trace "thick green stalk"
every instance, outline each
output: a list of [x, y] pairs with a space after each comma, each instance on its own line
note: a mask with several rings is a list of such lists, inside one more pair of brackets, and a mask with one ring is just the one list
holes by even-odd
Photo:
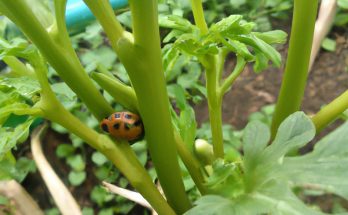
[[127, 142], [113, 142], [110, 138], [105, 135], [100, 134], [87, 126], [65, 109], [55, 96], [51, 89], [46, 77], [46, 72], [44, 68], [44, 64], [38, 61], [33, 64], [35, 68], [38, 80], [42, 88], [41, 95], [41, 101], [36, 104], [35, 108], [41, 108], [44, 117], [63, 126], [71, 132], [79, 137], [89, 144], [92, 147], [103, 153], [127, 178], [135, 189], [137, 189], [159, 214], [169, 214], [174, 215], [174, 212], [167, 203], [154, 184], [144, 168], [137, 159], [135, 154]]
[[294, 8], [293, 21], [290, 42], [288, 55], [284, 77], [274, 115], [272, 125], [272, 136], [274, 137], [279, 126], [282, 121], [291, 114], [299, 110], [302, 100], [307, 79], [309, 64], [312, 43], [316, 16], [317, 12], [318, 0], [294, 0]]
[[110, 5], [102, 10], [100, 9], [100, 5], [91, 0], [85, 0], [103, 27], [111, 43], [127, 70], [138, 99], [139, 109], [144, 125], [148, 147], [162, 187], [168, 201], [177, 213], [181, 214], [188, 210], [191, 205], [185, 193], [177, 158], [177, 153], [169, 109], [168, 96], [166, 90], [164, 74], [162, 66], [158, 21], [157, 6], [157, 1], [153, 0], [133, 0], [129, 1], [132, 14], [134, 42], [132, 38], [128, 38], [117, 33], [117, 21], [114, 16], [104, 15], [110, 13], [111, 9]]
[[138, 61], [133, 62], [127, 55], [126, 47], [121, 47], [121, 60], [126, 60], [125, 65], [132, 81], [133, 87], [137, 95], [140, 111], [145, 127], [146, 138], [151, 156], [164, 192], [168, 201], [173, 207], [178, 214], [182, 214], [192, 206], [186, 195], [177, 158], [177, 153], [171, 120], [170, 111], [162, 62], [158, 21], [158, 12], [157, 10], [158, 4], [156, 0], [130, 0], [129, 2], [133, 18], [134, 52], [133, 58], [138, 59], [140, 64], [134, 66]]
[[315, 125], [317, 132], [318, 133], [336, 119], [346, 110], [348, 109], [348, 90], [342, 94], [330, 103], [323, 108], [316, 114], [312, 117], [312, 120]]
[[111, 107], [98, 91], [84, 70], [75, 53], [72, 56], [71, 51], [67, 51], [66, 46], [61, 44], [57, 41], [53, 40], [49, 35], [45, 28], [39, 22], [31, 10], [29, 5], [26, 4], [26, 1], [16, 1], [0, 0], [0, 12], [4, 14], [12, 20], [26, 35], [38, 48], [43, 55], [60, 76], [87, 106], [94, 115], [99, 119], [101, 119], [113, 112]]

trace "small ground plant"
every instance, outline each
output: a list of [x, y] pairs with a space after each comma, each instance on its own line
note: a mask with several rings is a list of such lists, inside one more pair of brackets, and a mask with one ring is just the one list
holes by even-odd
[[[251, 64], [256, 73], [263, 71], [271, 62], [274, 66], [281, 67], [281, 56], [273, 45], [286, 43], [287, 34], [279, 30], [264, 32], [255, 31], [255, 24], [246, 20], [240, 15], [233, 14], [208, 26], [205, 18], [201, 0], [191, 0], [194, 23], [175, 13], [158, 18], [158, 2], [154, 0], [129, 0], [132, 22], [129, 31], [120, 24], [107, 0], [84, 0], [99, 22], [126, 72], [128, 83], [110, 73], [105, 65], [97, 65], [84, 68], [71, 43], [65, 21], [66, 0], [54, 0], [51, 12], [37, 13], [39, 6], [27, 0], [19, 1], [0, 0], [0, 12], [9, 18], [26, 36], [30, 42], [24, 39], [0, 40], [1, 59], [10, 67], [10, 72], [0, 76], [0, 163], [0, 178], [11, 178], [21, 179], [23, 175], [13, 175], [14, 169], [21, 169], [26, 172], [34, 170], [31, 162], [16, 161], [11, 152], [17, 144], [26, 140], [32, 126], [39, 117], [55, 123], [56, 129], [67, 131], [87, 143], [96, 150], [91, 159], [101, 168], [98, 179], [103, 180], [110, 176], [107, 172], [111, 162], [159, 214], [323, 214], [320, 210], [307, 206], [294, 192], [295, 188], [312, 189], [325, 193], [331, 193], [348, 200], [347, 171], [347, 122], [318, 142], [312, 152], [298, 156], [297, 151], [308, 143], [322, 130], [348, 108], [348, 92], [344, 93], [311, 118], [299, 111], [307, 78], [310, 53], [318, 2], [314, 0], [295, 0], [291, 35], [283, 82], [272, 123], [267, 116], [270, 107], [266, 108], [244, 129], [243, 134], [237, 133], [227, 137], [224, 131], [231, 128], [222, 126], [221, 106], [224, 96], [247, 65]], [[123, 109], [140, 115], [145, 133], [141, 146], [146, 145], [164, 195], [160, 193], [144, 165], [144, 158], [139, 157], [127, 139], [109, 135], [101, 130], [110, 131], [110, 127], [97, 126], [103, 120], [116, 120], [115, 102]], [[209, 108], [210, 130], [197, 130], [193, 109], [187, 99], [189, 95], [184, 85], [192, 87], [189, 79], [200, 75], [204, 70], [206, 86], [193, 86], [207, 98]], [[69, 175], [70, 184], [79, 184], [86, 178], [82, 156], [74, 154], [75, 148], [62, 144], [56, 153], [74, 169]], [[178, 65], [183, 65], [183, 60], [194, 62], [194, 66], [186, 65], [186, 77], [174, 75]], [[65, 83], [52, 84], [47, 77], [51, 72], [56, 73]], [[235, 63], [233, 71], [224, 71], [226, 57], [233, 58]], [[92, 121], [82, 120], [83, 109], [87, 109], [94, 117]], [[169, 32], [164, 38], [160, 38], [159, 26], [167, 28]], [[183, 175], [192, 179], [192, 186], [184, 186]], [[165, 85], [173, 77], [177, 77], [181, 84]], [[185, 191], [193, 189], [197, 191], [194, 200]], [[83, 102], [79, 108], [71, 106], [77, 98]], [[95, 197], [101, 207], [105, 201]], [[20, 117], [20, 121], [14, 124], [12, 119]], [[179, 158], [185, 167], [180, 169]], [[95, 188], [96, 197], [100, 190]]]

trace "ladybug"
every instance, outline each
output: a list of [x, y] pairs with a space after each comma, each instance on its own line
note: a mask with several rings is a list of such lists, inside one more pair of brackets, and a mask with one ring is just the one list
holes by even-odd
[[108, 133], [115, 138], [121, 140], [126, 140], [130, 142], [134, 142], [140, 139], [144, 136], [144, 129], [143, 124], [139, 115], [129, 112], [124, 111], [126, 112], [116, 112], [111, 115], [110, 116], [103, 119], [100, 124], [100, 128], [104, 131]]

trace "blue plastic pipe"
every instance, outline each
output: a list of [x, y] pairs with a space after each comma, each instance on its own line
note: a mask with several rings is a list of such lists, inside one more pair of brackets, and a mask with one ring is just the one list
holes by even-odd
[[[72, 34], [77, 33], [81, 31], [91, 22], [96, 19], [92, 13], [87, 6], [83, 1], [84, 0], [68, 0], [66, 10], [66, 24], [70, 34]], [[110, 0], [113, 9], [119, 9], [127, 6], [129, 1], [125, 0]]]

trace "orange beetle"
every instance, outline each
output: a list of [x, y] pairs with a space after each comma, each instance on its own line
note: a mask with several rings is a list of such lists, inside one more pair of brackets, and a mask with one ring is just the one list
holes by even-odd
[[129, 112], [116, 112], [102, 120], [100, 124], [101, 129], [117, 139], [130, 141], [131, 142], [141, 139], [143, 137], [144, 131], [143, 125], [140, 116], [136, 114]]

